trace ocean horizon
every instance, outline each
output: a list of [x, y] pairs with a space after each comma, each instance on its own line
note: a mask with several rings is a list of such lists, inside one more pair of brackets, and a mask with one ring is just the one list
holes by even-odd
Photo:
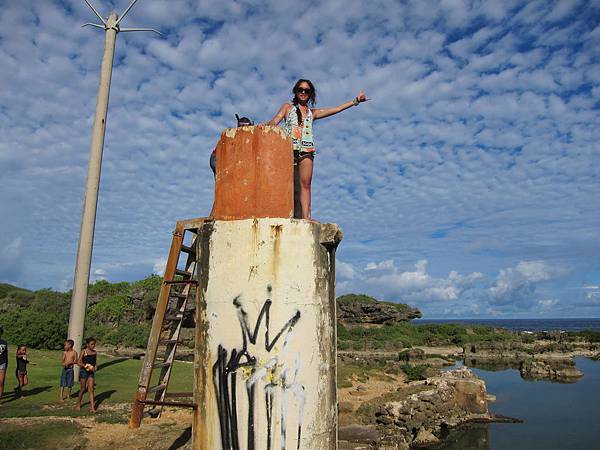
[[533, 332], [558, 330], [561, 331], [579, 331], [588, 329], [593, 330], [600, 330], [600, 318], [508, 318], [504, 319], [484, 318], [455, 318], [451, 319], [415, 319], [410, 322], [417, 325], [424, 324], [433, 324], [456, 323], [491, 326], [505, 328], [514, 331], [529, 331]]

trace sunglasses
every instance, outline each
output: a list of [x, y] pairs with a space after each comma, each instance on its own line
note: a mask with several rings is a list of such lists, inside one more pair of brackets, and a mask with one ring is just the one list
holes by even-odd
[[309, 88], [297, 88], [296, 92], [300, 94], [309, 94], [313, 91]]

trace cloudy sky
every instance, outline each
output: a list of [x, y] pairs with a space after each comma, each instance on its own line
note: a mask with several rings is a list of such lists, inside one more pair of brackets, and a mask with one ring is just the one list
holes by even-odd
[[[159, 28], [165, 37], [149, 33], [125, 33], [118, 35], [109, 111], [92, 270], [94, 279], [136, 280], [162, 268], [175, 220], [206, 215], [211, 209], [213, 182], [207, 159], [223, 128], [234, 125], [234, 112], [267, 121], [290, 96], [290, 88], [298, 77], [310, 78], [317, 86], [319, 106], [333, 106], [350, 99], [363, 87], [372, 101], [315, 124], [317, 154], [313, 187], [315, 218], [340, 224], [346, 236], [339, 249], [338, 293], [359, 292], [419, 306], [427, 317], [600, 317], [600, 114], [600, 1], [377, 1], [331, 0], [324, 2], [271, 1], [140, 0], [121, 25]], [[95, 19], [82, 0], [3, 0], [0, 19], [0, 280], [33, 289], [48, 287], [65, 290], [71, 287], [104, 32], [80, 25]], [[100, 12], [123, 11], [128, 0], [92, 0]]]

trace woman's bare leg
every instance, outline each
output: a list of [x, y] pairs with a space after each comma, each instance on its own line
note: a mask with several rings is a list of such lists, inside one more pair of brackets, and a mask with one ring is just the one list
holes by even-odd
[[81, 405], [82, 399], [85, 389], [85, 387], [87, 383], [87, 378], [82, 378], [80, 383], [80, 387], [78, 395], [78, 399], [75, 408], [77, 410], [81, 409]]
[[302, 218], [310, 220], [311, 218], [311, 187], [313, 171], [313, 159], [306, 157], [299, 162], [300, 191], [300, 200], [302, 211]]
[[92, 412], [94, 413], [96, 412], [94, 398], [94, 377], [89, 376], [87, 380], [87, 388], [89, 393], [90, 399], [90, 407]]
[[2, 397], [4, 389], [5, 379], [5, 370], [0, 370], [0, 397]]

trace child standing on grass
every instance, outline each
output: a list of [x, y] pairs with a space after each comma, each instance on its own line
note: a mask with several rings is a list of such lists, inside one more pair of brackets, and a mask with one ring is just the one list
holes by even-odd
[[6, 372], [8, 364], [8, 343], [3, 338], [2, 340], [3, 330], [0, 326], [0, 398], [2, 397], [4, 389], [5, 377]]
[[28, 383], [28, 379], [27, 366], [30, 362], [27, 356], [27, 346], [22, 344], [18, 346], [16, 353], [16, 374], [18, 385], [16, 388], [17, 396], [22, 396], [22, 390]]
[[64, 398], [63, 396], [65, 388], [67, 389], [67, 399], [70, 398], [72, 387], [74, 383], [74, 365], [77, 364], [77, 352], [73, 349], [74, 345], [74, 341], [70, 339], [64, 341], [62, 359], [62, 370], [60, 378], [60, 401], [63, 402]]
[[96, 412], [94, 398], [94, 387], [97, 357], [97, 354], [95, 350], [96, 340], [90, 336], [86, 340], [86, 347], [82, 350], [77, 363], [80, 367], [80, 388], [77, 403], [75, 408], [80, 411], [82, 398], [86, 388], [89, 393], [90, 399], [90, 408], [93, 414]]

